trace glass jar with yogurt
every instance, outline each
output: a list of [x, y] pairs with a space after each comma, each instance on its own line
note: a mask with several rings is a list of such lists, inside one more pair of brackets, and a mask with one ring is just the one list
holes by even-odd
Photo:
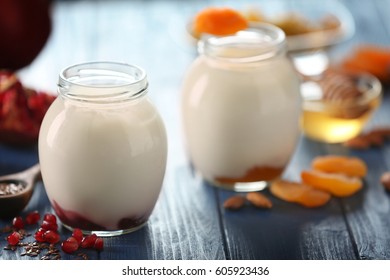
[[276, 179], [281, 175], [294, 151], [300, 134], [299, 119], [301, 111], [300, 80], [286, 55], [285, 44], [285, 36], [282, 30], [270, 24], [258, 24], [256, 28], [240, 31], [233, 35], [220, 37], [212, 36], [204, 36], [198, 44], [199, 57], [192, 64], [184, 80], [182, 91], [181, 109], [187, 150], [192, 164], [205, 180], [216, 186], [220, 186], [238, 191], [250, 191], [263, 189], [269, 181]]
[[92, 232], [102, 236], [112, 236], [134, 231], [146, 223], [155, 205], [161, 189], [166, 166], [167, 152], [167, 139], [164, 124], [159, 114], [147, 96], [148, 84], [145, 72], [140, 68], [132, 65], [110, 62], [94, 62], [71, 66], [63, 70], [59, 75], [58, 97], [49, 109], [42, 123], [39, 138], [39, 157], [44, 185], [53, 208], [62, 223], [69, 228], [79, 228], [86, 233]]

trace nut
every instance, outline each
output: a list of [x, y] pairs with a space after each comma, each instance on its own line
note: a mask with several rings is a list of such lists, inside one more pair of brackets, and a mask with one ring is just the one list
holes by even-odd
[[237, 195], [235, 196], [233, 196], [225, 200], [223, 207], [226, 209], [233, 210], [237, 210], [243, 207], [245, 203], [245, 198], [241, 196]]
[[361, 149], [359, 150], [367, 149], [369, 148], [371, 144], [367, 138], [363, 136], [358, 136], [345, 142], [344, 145], [345, 146], [349, 148], [356, 149]]
[[381, 182], [384, 187], [387, 191], [390, 191], [390, 171], [383, 173], [381, 177]]
[[256, 192], [251, 192], [246, 195], [246, 199], [254, 206], [258, 208], [268, 208], [266, 209], [272, 208], [272, 203], [267, 197], [260, 193]]

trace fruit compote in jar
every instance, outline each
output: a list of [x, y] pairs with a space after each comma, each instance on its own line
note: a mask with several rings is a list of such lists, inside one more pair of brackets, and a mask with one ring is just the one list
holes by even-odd
[[208, 36], [203, 37], [198, 44], [199, 56], [192, 64], [185, 78], [182, 90], [182, 101], [181, 105], [185, 139], [189, 156], [196, 170], [200, 172], [204, 179], [216, 186], [220, 186], [238, 191], [249, 191], [263, 189], [268, 182], [277, 178], [281, 175], [294, 151], [299, 135], [299, 119], [301, 111], [300, 81], [285, 52], [285, 36], [282, 30], [272, 25], [263, 24], [254, 29], [243, 30], [233, 35], [224, 37]]
[[164, 125], [159, 114], [147, 96], [148, 86], [146, 75], [142, 69], [132, 65], [109, 62], [95, 62], [71, 66], [60, 73], [58, 90], [59, 96], [49, 109], [42, 123], [39, 138], [39, 156], [44, 184], [51, 203], [56, 213], [64, 225], [69, 228], [79, 228], [87, 233], [93, 232], [102, 236], [118, 235], [136, 230], [146, 223], [153, 209], [160, 192], [165, 171], [167, 154], [167, 139]]

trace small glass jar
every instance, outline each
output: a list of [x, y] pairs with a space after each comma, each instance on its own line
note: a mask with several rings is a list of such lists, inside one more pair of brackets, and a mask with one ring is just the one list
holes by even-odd
[[214, 185], [238, 191], [251, 191], [263, 189], [269, 181], [276, 179], [281, 175], [295, 149], [300, 134], [299, 121], [301, 111], [300, 80], [285, 52], [285, 36], [282, 30], [270, 24], [258, 24], [256, 28], [240, 31], [234, 35], [221, 37], [211, 36], [203, 37], [199, 43], [198, 48], [200, 55], [192, 64], [183, 82], [181, 107], [187, 150], [194, 167], [205, 179]]
[[39, 157], [44, 185], [48, 196], [55, 212], [66, 228], [79, 228], [86, 233], [93, 232], [101, 236], [109, 236], [118, 235], [136, 230], [146, 223], [154, 207], [160, 192], [165, 171], [167, 155], [167, 140], [165, 128], [159, 114], [146, 95], [148, 91], [148, 84], [145, 72], [136, 66], [110, 62], [95, 62], [71, 66], [60, 73], [58, 88], [59, 96], [49, 109], [42, 123], [39, 138]]

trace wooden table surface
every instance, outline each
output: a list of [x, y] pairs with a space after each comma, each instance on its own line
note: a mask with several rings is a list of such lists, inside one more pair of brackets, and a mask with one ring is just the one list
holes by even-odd
[[[95, 259], [277, 259], [390, 259], [390, 194], [385, 191], [379, 180], [381, 174], [390, 168], [390, 143], [383, 147], [360, 151], [349, 150], [338, 144], [329, 145], [313, 141], [302, 136], [293, 158], [284, 175], [287, 179], [298, 179], [301, 170], [308, 168], [311, 160], [317, 155], [337, 154], [358, 156], [368, 163], [369, 172], [365, 179], [364, 189], [355, 195], [346, 199], [334, 198], [323, 208], [309, 209], [274, 198], [265, 190], [275, 205], [271, 210], [261, 210], [248, 207], [236, 212], [226, 211], [222, 206], [223, 201], [233, 193], [212, 187], [204, 182], [192, 172], [184, 152], [179, 113], [180, 88], [183, 76], [196, 54], [194, 46], [186, 39], [185, 24], [189, 17], [205, 6], [229, 3], [224, 1], [163, 1], [55, 1], [52, 9], [53, 29], [50, 39], [42, 52], [32, 64], [20, 71], [20, 77], [27, 86], [55, 92], [57, 77], [61, 69], [72, 64], [88, 61], [103, 60], [123, 61], [141, 66], [147, 71], [150, 84], [149, 95], [160, 111], [167, 127], [169, 142], [168, 164], [162, 192], [148, 224], [139, 231], [119, 237], [105, 238], [105, 249], [100, 253], [89, 251], [90, 258]], [[331, 59], [337, 60], [349, 52], [359, 43], [371, 43], [381, 45], [390, 45], [390, 0], [361, 1], [343, 0], [344, 5], [351, 11], [356, 23], [356, 32], [351, 39], [336, 46], [330, 50]], [[37, 148], [18, 149], [0, 145], [0, 175], [22, 170], [38, 162]], [[22, 215], [34, 210], [44, 213], [52, 211], [42, 183], [38, 183], [32, 199]], [[390, 125], [390, 93], [386, 87], [383, 102], [366, 129], [380, 125]], [[15, 252], [0, 249], [0, 259], [35, 259], [27, 256], [20, 257], [21, 249]], [[233, 5], [251, 4], [251, 0], [228, 2]], [[0, 248], [5, 247], [5, 234], [0, 232]], [[69, 230], [59, 227], [63, 238], [70, 235]], [[0, 220], [0, 229], [11, 222], [8, 220]], [[63, 254], [62, 259], [74, 259], [76, 256]], [[267, 1], [252, 1], [266, 5]]]

